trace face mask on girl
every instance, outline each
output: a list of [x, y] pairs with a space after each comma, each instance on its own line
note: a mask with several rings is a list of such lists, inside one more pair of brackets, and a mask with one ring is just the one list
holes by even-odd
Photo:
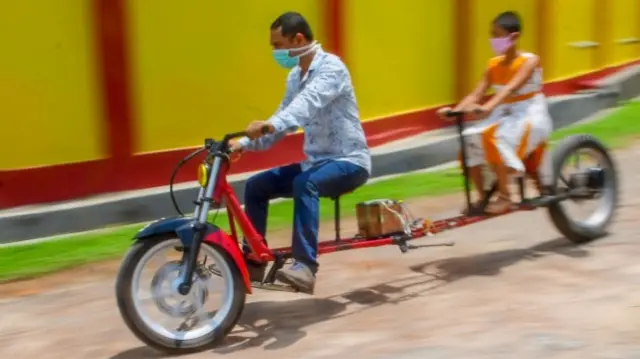
[[505, 53], [513, 44], [513, 41], [511, 35], [507, 35], [509, 36], [502, 37], [490, 38], [490, 44], [492, 49], [497, 55], [501, 55]]
[[[284, 68], [289, 69], [299, 65], [300, 57], [310, 53], [320, 48], [320, 44], [315, 41], [310, 44], [298, 48], [288, 49], [279, 49], [273, 50], [273, 56], [275, 60], [278, 64]], [[293, 56], [289, 53], [293, 51], [296, 52], [301, 52]]]

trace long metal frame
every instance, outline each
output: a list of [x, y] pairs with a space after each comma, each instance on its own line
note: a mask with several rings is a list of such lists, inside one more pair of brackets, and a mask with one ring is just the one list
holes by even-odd
[[[200, 192], [196, 204], [195, 219], [195, 232], [192, 249], [187, 255], [187, 267], [181, 292], [188, 293], [190, 286], [190, 274], [195, 270], [197, 254], [207, 226], [207, 216], [213, 204], [225, 203], [229, 219], [230, 237], [239, 244], [240, 239], [236, 222], [251, 251], [247, 258], [259, 263], [275, 262], [261, 284], [253, 282], [253, 286], [268, 289], [284, 289], [275, 285], [275, 271], [281, 268], [291, 256], [291, 247], [269, 248], [261, 235], [256, 230], [244, 211], [232, 187], [226, 179], [230, 166], [228, 143], [231, 139], [247, 135], [243, 132], [226, 135], [221, 142], [217, 143], [211, 140], [207, 140], [209, 170], [207, 185]], [[407, 250], [434, 245], [415, 246], [407, 243], [411, 240], [476, 223], [499, 215], [488, 216], [484, 214], [485, 201], [479, 208], [472, 207], [470, 197], [470, 188], [464, 132], [464, 112], [451, 112], [447, 115], [455, 118], [461, 152], [466, 205], [468, 214], [435, 221], [426, 228], [413, 229], [410, 234], [401, 234], [378, 238], [364, 238], [360, 237], [340, 238], [340, 229], [339, 197], [335, 198], [335, 224], [336, 234], [335, 239], [319, 242], [318, 255], [347, 250], [392, 245], [398, 245], [403, 254]], [[556, 194], [535, 199], [527, 199], [524, 194], [524, 181], [519, 179], [521, 202], [510, 211], [501, 215], [522, 210], [530, 210], [569, 198], [569, 193]], [[497, 187], [495, 181], [488, 193], [487, 200], [495, 191]]]

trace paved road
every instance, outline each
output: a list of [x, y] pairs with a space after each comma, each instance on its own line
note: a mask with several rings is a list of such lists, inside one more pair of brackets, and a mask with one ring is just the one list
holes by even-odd
[[[193, 355], [188, 358], [287, 358], [392, 358], [396, 359], [457, 358], [640, 358], [640, 226], [633, 223], [640, 213], [640, 146], [615, 155], [619, 164], [623, 164], [621, 207], [610, 236], [588, 246], [576, 247], [559, 237], [543, 211], [515, 214], [426, 239], [433, 242], [455, 240], [456, 246], [415, 251], [402, 255], [394, 246], [333, 254], [323, 258], [316, 296], [268, 292], [260, 293], [250, 299], [240, 323], [221, 348]], [[108, 263], [31, 282], [0, 287], [0, 358], [129, 359], [162, 358], [136, 340], [124, 326], [117, 312], [113, 296], [113, 275], [116, 264]], [[456, 208], [459, 197], [447, 197], [436, 200], [412, 202], [413, 207], [422, 214]], [[19, 292], [21, 298], [9, 297]], [[72, 277], [73, 282], [62, 287]]]

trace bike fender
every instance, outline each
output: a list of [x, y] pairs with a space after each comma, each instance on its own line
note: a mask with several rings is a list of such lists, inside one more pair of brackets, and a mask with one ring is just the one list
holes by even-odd
[[244, 257], [236, 241], [225, 232], [215, 227], [215, 231], [207, 231], [204, 240], [206, 243], [218, 246], [228, 253], [231, 258], [235, 263], [243, 278], [247, 293], [252, 294], [252, 288]]
[[168, 218], [163, 218], [150, 223], [138, 231], [134, 237], [135, 240], [146, 239], [154, 236], [172, 233], [176, 233], [186, 248], [189, 245], [193, 236], [193, 225], [196, 221], [192, 218], [178, 217], [170, 217]]
[[[140, 230], [134, 237], [136, 240], [145, 239], [158, 235], [169, 234], [175, 234], [180, 240], [183, 247], [188, 248], [191, 246], [195, 231], [196, 220], [192, 218], [180, 217], [172, 217], [168, 218], [163, 218], [149, 224]], [[212, 224], [206, 223], [205, 236], [211, 232], [220, 230]]]
[[[194, 226], [196, 222], [194, 218], [176, 217], [165, 218], [152, 222], [140, 230], [134, 237], [137, 240], [149, 238], [156, 235], [175, 233], [180, 240], [184, 248], [190, 248], [195, 232]], [[210, 223], [206, 223], [205, 235], [203, 241], [209, 244], [217, 246], [228, 253], [242, 275], [245, 286], [248, 293], [252, 294], [252, 289], [250, 280], [244, 257], [236, 241], [234, 240], [226, 233]]]

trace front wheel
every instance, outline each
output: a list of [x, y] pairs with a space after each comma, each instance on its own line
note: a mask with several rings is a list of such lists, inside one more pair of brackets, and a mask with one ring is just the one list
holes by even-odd
[[[612, 221], [618, 201], [618, 179], [614, 162], [604, 145], [592, 136], [586, 135], [575, 135], [563, 139], [554, 149], [552, 159], [554, 182], [553, 187], [555, 194], [570, 193], [569, 198], [563, 201], [553, 203], [548, 206], [550, 218], [558, 230], [567, 238], [576, 243], [585, 243], [599, 238], [607, 234], [607, 229]], [[584, 210], [588, 205], [595, 205], [593, 210], [584, 218], [578, 218], [572, 212], [570, 207], [575, 206], [580, 210]]]
[[[180, 239], [160, 237], [147, 239], [134, 244], [125, 257], [117, 277], [116, 286], [117, 303], [123, 320], [136, 337], [153, 348], [171, 354], [184, 354], [212, 347], [221, 341], [234, 327], [243, 311], [246, 293], [240, 272], [228, 254], [218, 247], [203, 243], [201, 247], [191, 292], [183, 296], [177, 290], [184, 268], [181, 259], [182, 253], [177, 250], [181, 245]], [[211, 276], [212, 271], [219, 272], [221, 276]], [[150, 278], [149, 282], [144, 281], [146, 273]], [[150, 268], [154, 262], [158, 265], [156, 269]]]

